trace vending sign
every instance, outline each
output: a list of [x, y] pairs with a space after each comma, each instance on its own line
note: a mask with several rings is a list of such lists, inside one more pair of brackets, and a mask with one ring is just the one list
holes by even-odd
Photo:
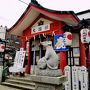
[[55, 35], [54, 38], [54, 50], [59, 51], [67, 51], [68, 50], [65, 45], [65, 41], [64, 34], [57, 34], [59, 35]]

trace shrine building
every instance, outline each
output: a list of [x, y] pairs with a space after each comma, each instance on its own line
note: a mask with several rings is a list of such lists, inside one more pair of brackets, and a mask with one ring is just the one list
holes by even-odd
[[59, 68], [63, 71], [65, 66], [72, 64], [70, 65], [83, 66], [81, 65], [86, 66], [86, 59], [85, 48], [81, 41], [80, 36], [80, 31], [79, 29], [73, 30], [75, 29], [70, 29], [70, 30], [67, 28], [64, 30], [62, 27], [65, 25], [69, 25], [73, 26], [73, 27], [78, 25], [79, 19], [73, 11], [61, 11], [51, 10], [46, 8], [42, 6], [41, 6], [37, 1], [31, 2], [25, 11], [16, 23], [10, 28], [9, 33], [15, 35], [20, 36], [22, 41], [22, 47], [26, 50], [26, 54], [25, 63], [26, 73], [28, 73], [29, 74], [33, 68], [33, 66], [36, 66], [38, 60], [45, 55], [45, 49], [44, 47], [40, 45], [40, 42], [48, 40], [53, 42], [52, 43], [54, 48], [55, 40], [55, 36], [59, 35], [63, 35], [66, 31], [70, 31], [72, 34], [72, 37], [67, 37], [72, 39], [72, 45], [70, 47], [70, 53], [69, 50], [56, 50], [56, 52], [59, 57]]

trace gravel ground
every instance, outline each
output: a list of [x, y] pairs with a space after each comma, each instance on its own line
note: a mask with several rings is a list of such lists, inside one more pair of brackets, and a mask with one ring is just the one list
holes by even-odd
[[0, 85], [0, 90], [20, 90], [22, 89], [18, 89], [6, 86]]

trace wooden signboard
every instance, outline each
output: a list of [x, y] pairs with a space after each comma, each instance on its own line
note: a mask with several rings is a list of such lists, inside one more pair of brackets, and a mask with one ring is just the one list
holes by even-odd
[[79, 86], [78, 75], [78, 70], [77, 66], [73, 66], [72, 69], [72, 84], [73, 90], [79, 90]]
[[87, 68], [84, 66], [83, 65], [80, 69], [80, 76], [81, 74], [80, 80], [81, 84], [80, 87], [81, 85], [81, 90], [88, 90], [88, 79], [87, 72]]
[[70, 66], [66, 66], [64, 70], [65, 70], [65, 75], [67, 78], [68, 79], [65, 83], [65, 90], [71, 90], [71, 75], [70, 70]]

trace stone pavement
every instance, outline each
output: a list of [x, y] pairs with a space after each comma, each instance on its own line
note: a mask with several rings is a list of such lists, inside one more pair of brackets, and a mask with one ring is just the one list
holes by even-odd
[[20, 89], [19, 89], [11, 87], [0, 85], [0, 90], [22, 90]]

